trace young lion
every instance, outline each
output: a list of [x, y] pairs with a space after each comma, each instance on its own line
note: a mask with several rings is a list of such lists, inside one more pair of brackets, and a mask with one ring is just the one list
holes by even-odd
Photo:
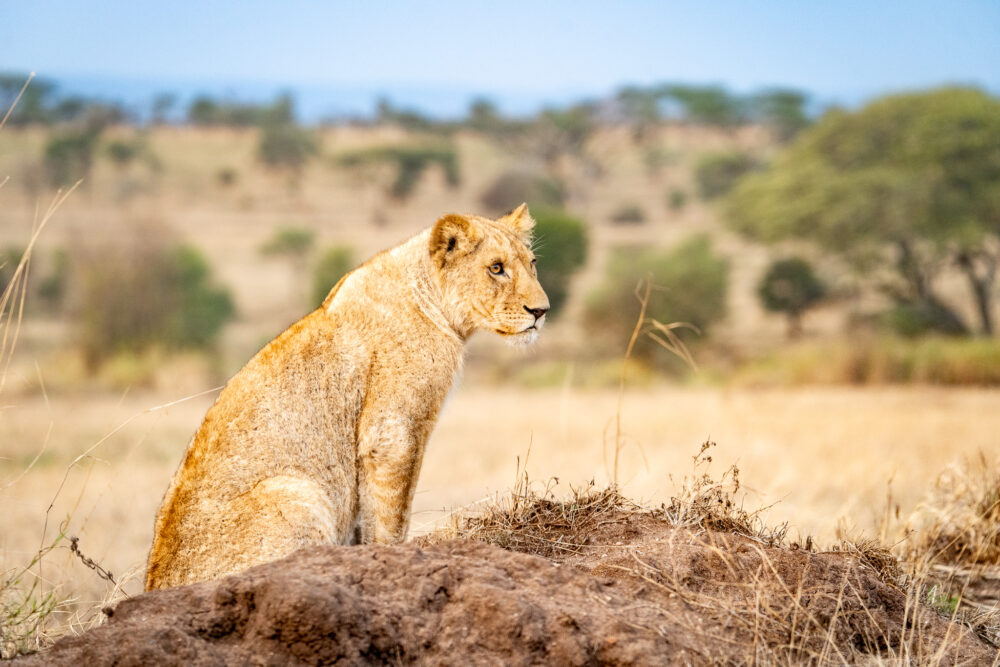
[[524, 204], [496, 221], [477, 216], [445, 215], [426, 231], [373, 258], [340, 280], [320, 306], [268, 344], [227, 384], [191, 442], [157, 515], [145, 582], [148, 590], [208, 580], [287, 555], [302, 546], [318, 544], [395, 543], [404, 539], [424, 447], [461, 362], [465, 340], [477, 329], [492, 330], [518, 345], [534, 342], [550, 304], [537, 280], [530, 242], [534, 222]]

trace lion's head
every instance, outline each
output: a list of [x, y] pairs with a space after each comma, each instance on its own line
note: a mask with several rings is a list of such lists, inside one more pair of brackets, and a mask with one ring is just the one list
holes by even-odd
[[534, 254], [531, 249], [532, 232], [535, 222], [523, 204], [496, 221], [477, 216], [450, 214], [439, 219], [431, 231], [429, 249], [432, 261], [437, 270], [438, 282], [453, 320], [470, 333], [475, 330], [495, 331], [513, 344], [529, 344], [535, 341], [549, 307], [549, 301], [537, 279]]

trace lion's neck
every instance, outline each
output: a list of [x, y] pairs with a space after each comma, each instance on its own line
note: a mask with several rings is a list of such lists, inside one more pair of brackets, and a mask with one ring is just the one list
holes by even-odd
[[427, 244], [426, 234], [421, 234], [407, 242], [414, 245], [404, 255], [411, 260], [406, 272], [409, 277], [410, 294], [414, 304], [427, 320], [450, 339], [459, 344], [463, 344], [471, 332], [467, 324], [459, 318], [455, 318], [448, 307], [446, 300], [438, 281], [434, 279], [432, 261], [429, 253], [424, 250]]

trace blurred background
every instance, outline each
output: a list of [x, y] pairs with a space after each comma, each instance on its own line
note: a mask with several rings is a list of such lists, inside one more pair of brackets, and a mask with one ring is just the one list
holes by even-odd
[[[554, 308], [537, 346], [513, 351], [485, 334], [473, 340], [464, 377], [450, 397], [425, 459], [410, 534], [427, 531], [455, 508], [510, 486], [519, 461], [534, 478], [608, 482], [616, 440], [622, 447], [620, 481], [629, 495], [652, 503], [666, 498], [705, 438], [720, 443], [716, 456], [740, 466], [747, 489], [796, 531], [830, 537], [850, 531], [877, 533], [915, 507], [942, 469], [965, 456], [996, 456], [1000, 428], [1000, 352], [997, 272], [1000, 238], [1000, 4], [985, 1], [956, 3], [596, 3], [203, 3], [105, 2], [98, 8], [70, 2], [5, 3], [0, 9], [0, 114], [12, 109], [0, 133], [0, 289], [6, 289], [0, 362], [0, 570], [22, 562], [65, 530], [137, 591], [159, 498], [220, 385], [269, 340], [317, 305], [345, 271], [454, 211], [495, 216], [526, 200], [537, 221], [539, 275]], [[85, 600], [103, 596], [105, 583], [68, 565], [55, 576]], [[639, 315], [642, 280], [651, 284], [645, 321], [627, 363], [622, 360]], [[662, 345], [674, 341], [658, 324], [689, 323], [672, 331], [691, 352], [692, 366]], [[14, 281], [25, 250], [42, 219], [47, 219], [22, 278]]]

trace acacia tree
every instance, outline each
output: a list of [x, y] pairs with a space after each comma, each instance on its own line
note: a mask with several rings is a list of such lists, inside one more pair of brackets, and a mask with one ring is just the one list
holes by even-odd
[[758, 285], [758, 294], [765, 308], [770, 311], [786, 314], [788, 326], [787, 331], [788, 338], [798, 338], [802, 332], [802, 316], [806, 311], [819, 303], [826, 294], [825, 286], [815, 274], [810, 264], [801, 258], [793, 257], [772, 262]]
[[727, 199], [726, 216], [734, 228], [760, 241], [776, 242], [789, 238], [807, 239], [847, 261], [901, 305], [935, 314], [938, 328], [953, 331], [969, 329], [935, 292], [934, 279], [948, 264], [958, 267], [968, 280], [983, 333], [993, 334], [992, 299], [1000, 249], [1000, 100], [974, 89], [947, 88], [883, 98], [856, 112], [831, 111], [815, 125], [802, 133], [767, 171], [747, 176]]

